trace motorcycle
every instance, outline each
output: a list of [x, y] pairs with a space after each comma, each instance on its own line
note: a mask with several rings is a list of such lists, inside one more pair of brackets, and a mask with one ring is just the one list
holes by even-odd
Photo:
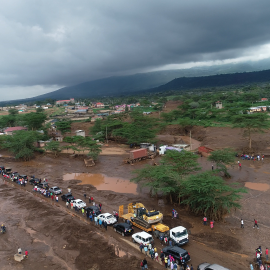
[[2, 234], [6, 233], [6, 227], [1, 227], [1, 232]]

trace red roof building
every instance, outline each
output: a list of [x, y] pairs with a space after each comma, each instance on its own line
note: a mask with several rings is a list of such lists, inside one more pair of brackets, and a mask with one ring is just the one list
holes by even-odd
[[268, 101], [268, 98], [261, 98], [261, 101]]
[[12, 135], [14, 131], [25, 130], [27, 130], [27, 128], [20, 126], [16, 126], [18, 127], [12, 127], [5, 129], [4, 133], [7, 135]]

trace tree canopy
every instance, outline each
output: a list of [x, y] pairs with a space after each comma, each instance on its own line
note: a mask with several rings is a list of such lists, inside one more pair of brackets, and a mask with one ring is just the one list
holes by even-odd
[[190, 210], [197, 214], [208, 215], [211, 219], [220, 220], [227, 213], [233, 208], [240, 208], [239, 200], [242, 198], [241, 193], [246, 192], [246, 190], [242, 188], [236, 188], [232, 187], [225, 183], [221, 177], [214, 175], [210, 170], [205, 172], [191, 175], [187, 178], [183, 180], [182, 185], [181, 196], [183, 199], [182, 203], [188, 206]]
[[269, 118], [267, 114], [263, 113], [255, 113], [251, 114], [242, 114], [234, 116], [233, 121], [233, 127], [236, 128], [241, 128], [245, 131], [243, 135], [248, 137], [249, 141], [249, 148], [251, 148], [252, 144], [252, 134], [260, 132], [264, 132], [264, 130], [269, 129], [270, 125]]

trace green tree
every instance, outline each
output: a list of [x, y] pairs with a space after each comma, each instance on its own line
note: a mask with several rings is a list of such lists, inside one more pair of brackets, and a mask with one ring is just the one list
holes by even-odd
[[187, 176], [188, 174], [196, 172], [200, 169], [199, 165], [196, 160], [199, 157], [190, 152], [183, 151], [179, 152], [174, 150], [169, 150], [161, 159], [161, 164], [158, 166], [151, 166], [149, 165], [140, 170], [136, 170], [137, 176], [130, 181], [143, 184], [141, 186], [146, 186], [150, 188], [151, 193], [154, 195], [161, 193], [165, 196], [169, 196], [171, 203], [172, 203], [174, 198], [180, 202], [181, 183], [183, 178]]
[[47, 118], [47, 116], [43, 113], [38, 113], [30, 112], [32, 113], [25, 114], [24, 117], [25, 124], [27, 125], [29, 131], [30, 130], [36, 130], [41, 129], [44, 123]]
[[56, 158], [57, 156], [61, 151], [60, 143], [57, 141], [51, 141], [48, 143], [46, 143], [45, 150], [48, 151], [52, 152], [55, 156]]
[[234, 164], [235, 160], [235, 152], [234, 150], [229, 148], [224, 148], [226, 149], [217, 150], [210, 153], [212, 154], [208, 157], [208, 161], [209, 160], [216, 163], [218, 171], [219, 171], [223, 172], [225, 177], [230, 177], [230, 174], [228, 173], [227, 166], [231, 166]]
[[23, 131], [18, 131], [14, 132], [12, 136], [6, 136], [6, 143], [5, 147], [9, 149], [9, 151], [10, 151], [15, 154], [15, 158], [18, 159], [28, 160], [32, 158], [36, 149], [35, 143], [40, 139], [40, 135], [38, 132], [34, 131], [27, 131], [21, 130]]
[[45, 110], [41, 107], [37, 107], [39, 108], [36, 108], [36, 112], [39, 113], [45, 112], [43, 111]]
[[262, 133], [270, 127], [269, 118], [267, 114], [263, 113], [255, 113], [253, 114], [247, 114], [237, 115], [233, 117], [233, 127], [236, 128], [242, 128], [244, 131], [243, 135], [248, 137], [249, 141], [249, 147], [251, 150], [252, 142], [252, 134], [254, 133], [258, 133], [258, 132]]
[[206, 215], [215, 220], [221, 220], [225, 214], [227, 214], [233, 208], [240, 208], [241, 206], [239, 202], [241, 198], [241, 193], [246, 192], [244, 188], [234, 188], [225, 183], [221, 177], [213, 175], [212, 172], [207, 171], [202, 173], [191, 175], [186, 179], [183, 180], [182, 185], [181, 196], [183, 199], [182, 203], [188, 206], [190, 210], [197, 214]]
[[57, 130], [60, 130], [62, 134], [64, 134], [71, 131], [71, 121], [69, 120], [61, 120], [63, 121], [59, 121], [55, 123], [55, 124], [57, 128]]
[[18, 114], [18, 110], [14, 108], [12, 108], [8, 110], [9, 114], [9, 115], [13, 115], [14, 116]]

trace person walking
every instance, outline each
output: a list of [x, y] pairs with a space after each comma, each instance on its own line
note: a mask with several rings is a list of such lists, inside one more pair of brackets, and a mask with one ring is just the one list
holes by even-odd
[[99, 225], [101, 229], [102, 227], [102, 221], [103, 220], [99, 219]]
[[85, 212], [84, 208], [83, 207], [81, 210], [82, 212], [83, 217]]
[[92, 196], [91, 195], [91, 204], [94, 200]]
[[265, 253], [266, 261], [268, 261], [268, 248], [266, 247]]
[[151, 249], [149, 251], [149, 255], [153, 261], [154, 258], [154, 251], [155, 250]]
[[239, 169], [241, 169], [241, 163], [239, 163]]
[[210, 228], [213, 229], [214, 225], [214, 221], [210, 221]]
[[144, 258], [143, 263], [144, 269], [148, 269], [148, 266], [146, 258]]
[[66, 203], [66, 207], [68, 208], [69, 204], [68, 200]]
[[174, 217], [174, 212], [175, 210], [173, 208], [172, 213], [172, 220]]
[[250, 264], [250, 270], [254, 270], [254, 268], [252, 264]]
[[242, 218], [241, 221], [241, 228], [244, 228], [244, 222]]
[[192, 263], [190, 269], [190, 270], [194, 270], [193, 265], [192, 267]]
[[214, 165], [212, 165], [212, 172], [214, 169]]
[[18, 254], [21, 254], [22, 252], [22, 250], [19, 246], [18, 250]]
[[164, 259], [165, 267], [166, 269], [168, 265], [168, 258], [167, 255]]
[[100, 202], [99, 207], [99, 208], [101, 212], [102, 205]]
[[106, 230], [107, 232], [107, 223], [105, 219], [104, 223], [104, 227]]
[[141, 270], [142, 270], [146, 269], [144, 267], [143, 259], [140, 264], [141, 268]]
[[86, 193], [84, 193], [84, 197], [86, 201]]
[[254, 227], [253, 227], [254, 229], [256, 225], [257, 229], [259, 229], [257, 220], [255, 218], [254, 220]]
[[144, 246], [144, 251], [146, 256], [147, 256], [148, 248], [147, 246]]
[[55, 199], [57, 203], [58, 201], [58, 196], [55, 196]]
[[142, 250], [144, 249], [144, 246], [142, 242], [139, 247], [139, 248], [142, 254]]
[[172, 240], [170, 238], [169, 242], [169, 246], [172, 247]]
[[29, 251], [25, 250], [25, 258], [28, 258], [28, 252]]
[[89, 195], [89, 203], [91, 203], [91, 197]]
[[206, 225], [207, 225], [207, 219], [206, 215], [203, 219], [203, 224]]
[[157, 252], [156, 251], [154, 257], [155, 255], [155, 261], [159, 262], [159, 257]]
[[[97, 216], [94, 216], [94, 221], [96, 226], [98, 226], [98, 221]], [[91, 215], [91, 214], [90, 213], [90, 215]]]

